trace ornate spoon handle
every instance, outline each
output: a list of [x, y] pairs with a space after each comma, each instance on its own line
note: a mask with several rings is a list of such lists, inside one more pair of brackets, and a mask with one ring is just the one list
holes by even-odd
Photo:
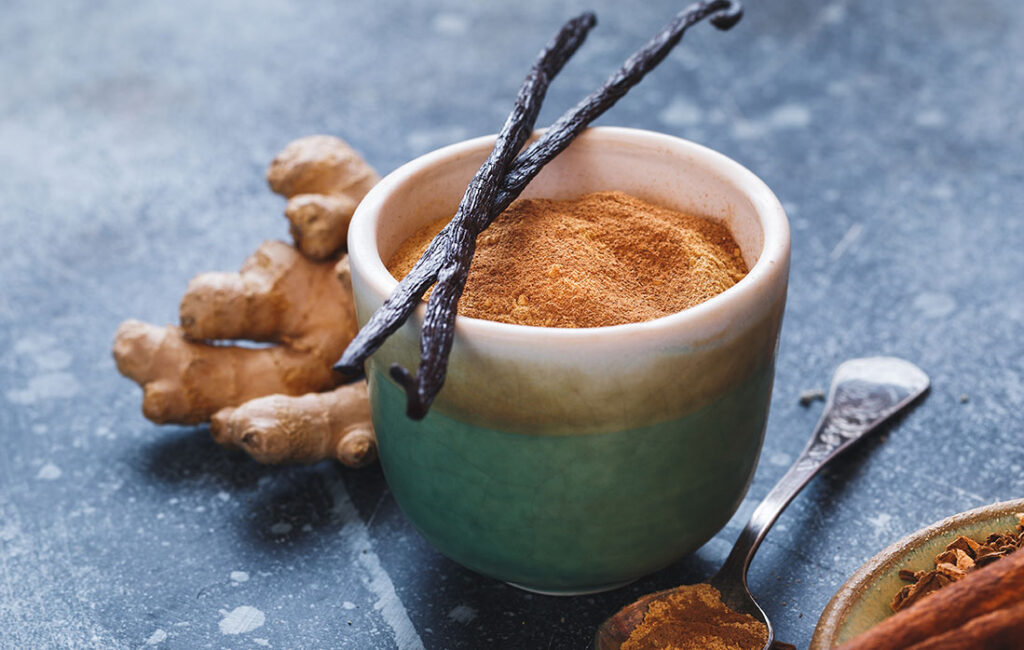
[[807, 483], [829, 462], [852, 444], [876, 428], [904, 406], [925, 392], [930, 384], [927, 375], [912, 363], [895, 357], [872, 357], [846, 361], [839, 366], [834, 375], [824, 412], [810, 440], [794, 464], [771, 490], [755, 510], [724, 564], [711, 582], [723, 584], [735, 580], [745, 588], [747, 568], [760, 543], [779, 515]]

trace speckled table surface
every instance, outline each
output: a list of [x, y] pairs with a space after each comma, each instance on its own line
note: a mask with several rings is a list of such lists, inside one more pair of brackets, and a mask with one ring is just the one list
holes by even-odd
[[262, 239], [287, 236], [280, 199], [265, 189], [263, 168], [277, 150], [295, 136], [324, 131], [346, 137], [382, 172], [440, 145], [498, 129], [534, 52], [571, 12], [594, 7], [601, 23], [553, 87], [540, 121], [545, 124], [590, 89], [681, 6], [664, 2], [477, 3], [460, 0], [410, 7], [397, 3], [178, 2], [174, 3], [5, 1], [0, 9], [0, 635], [1, 647], [583, 648], [603, 618], [644, 592], [705, 578], [717, 567], [753, 506], [798, 453], [821, 408], [797, 404], [801, 390], [825, 386], [833, 368], [847, 357], [886, 353], [913, 359], [933, 377], [932, 393], [908, 418], [854, 450], [845, 463], [817, 479], [782, 517], [754, 562], [750, 583], [785, 639], [806, 647], [819, 613], [838, 585], [868, 557], [898, 537], [952, 513], [1024, 494], [1021, 412], [1024, 408], [1024, 161], [1024, 6], [1012, 1], [875, 3], [751, 2], [744, 22], [728, 35], [703, 26], [601, 123], [650, 128], [700, 141], [741, 161], [768, 182], [784, 203], [793, 225], [793, 264], [771, 416], [757, 478], [736, 518], [702, 550], [674, 566], [610, 594], [562, 599], [532, 595], [474, 574], [440, 556], [403, 520], [378, 467], [350, 472], [332, 464], [295, 468], [266, 468], [215, 447], [204, 428], [155, 427], [140, 416], [140, 390], [117, 374], [109, 353], [114, 328], [125, 317], [171, 323], [187, 279], [202, 270], [234, 269]]

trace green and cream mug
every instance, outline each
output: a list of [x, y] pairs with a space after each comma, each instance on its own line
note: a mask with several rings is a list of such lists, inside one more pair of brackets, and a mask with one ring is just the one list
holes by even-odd
[[[663, 134], [626, 128], [600, 127], [587, 130], [530, 184], [523, 196], [563, 199], [601, 190], [619, 190], [660, 205], [724, 222], [731, 229], [751, 272], [729, 290], [695, 307], [652, 321], [597, 328], [542, 328], [458, 317], [446, 383], [422, 422], [406, 418], [404, 392], [387, 374], [392, 363], [416, 369], [424, 305], [366, 364], [382, 469], [400, 507], [419, 532], [446, 556], [478, 572], [540, 593], [575, 594], [608, 590], [669, 565], [704, 544], [729, 520], [743, 498], [754, 473], [764, 435], [786, 293], [790, 243], [787, 219], [778, 200], [763, 182], [737, 162], [697, 144]], [[448, 146], [413, 160], [384, 178], [363, 200], [352, 219], [348, 242], [358, 320], [363, 324], [398, 284], [384, 265], [400, 244], [423, 224], [454, 213], [470, 179], [492, 149], [493, 135]]]

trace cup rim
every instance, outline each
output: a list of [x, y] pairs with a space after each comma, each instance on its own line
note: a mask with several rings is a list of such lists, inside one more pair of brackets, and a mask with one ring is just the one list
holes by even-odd
[[[697, 143], [664, 133], [627, 127], [600, 126], [588, 128], [578, 139], [632, 143], [678, 149], [697, 159], [720, 176], [729, 180], [749, 199], [760, 219], [763, 236], [762, 250], [757, 262], [739, 282], [717, 295], [695, 306], [652, 320], [589, 328], [547, 327], [506, 323], [457, 315], [455, 327], [465, 335], [488, 338], [578, 341], [637, 334], [646, 335], [699, 324], [719, 316], [732, 305], [755, 300], [757, 293], [770, 287], [779, 267], [787, 268], [790, 245], [789, 225], [782, 205], [768, 186], [750, 170], [727, 156]], [[480, 149], [491, 149], [497, 134], [490, 134], [448, 145], [420, 156], [402, 165], [383, 178], [360, 202], [350, 222], [347, 245], [350, 263], [373, 292], [381, 296], [389, 296], [399, 284], [388, 271], [377, 247], [377, 233], [381, 213], [380, 206], [392, 192], [417, 173]], [[419, 304], [414, 314], [421, 320], [425, 314], [426, 302]]]

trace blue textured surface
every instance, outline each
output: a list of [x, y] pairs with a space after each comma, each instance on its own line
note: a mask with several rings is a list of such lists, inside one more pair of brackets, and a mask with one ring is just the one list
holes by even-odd
[[821, 408], [796, 403], [801, 389], [826, 386], [831, 370], [847, 357], [883, 353], [911, 358], [933, 376], [932, 395], [895, 428], [858, 447], [841, 466], [817, 479], [783, 516], [755, 560], [750, 583], [785, 639], [806, 647], [818, 614], [837, 586], [870, 555], [904, 534], [957, 511], [1024, 494], [1020, 412], [1024, 411], [1024, 165], [1020, 156], [1024, 135], [1024, 6], [1011, 1], [878, 3], [752, 2], [744, 22], [727, 35], [702, 25], [602, 123], [663, 130], [699, 141], [736, 158], [766, 180], [787, 206], [794, 230], [791, 289], [764, 458], [745, 505], [727, 528], [693, 557], [617, 592], [568, 600], [531, 595], [472, 574], [439, 556], [411, 529], [391, 499], [378, 469], [266, 468], [218, 449], [203, 428], [158, 428], [140, 417], [138, 388], [116, 374], [109, 352], [114, 328], [125, 317], [171, 323], [187, 280], [201, 270], [233, 269], [265, 238], [286, 237], [281, 200], [264, 188], [263, 167], [293, 137], [324, 131], [349, 139], [382, 172], [440, 145], [498, 129], [533, 54], [572, 10], [594, 7], [602, 22], [553, 86], [540, 121], [545, 124], [589, 90], [680, 7], [670, 2], [475, 3], [463, 0], [403, 9], [399, 3], [166, 2], [156, 3], [5, 1], [0, 8], [0, 507], [0, 647], [371, 648], [585, 647], [596, 624], [641, 593], [707, 577], [720, 562], [750, 510], [799, 451]]

